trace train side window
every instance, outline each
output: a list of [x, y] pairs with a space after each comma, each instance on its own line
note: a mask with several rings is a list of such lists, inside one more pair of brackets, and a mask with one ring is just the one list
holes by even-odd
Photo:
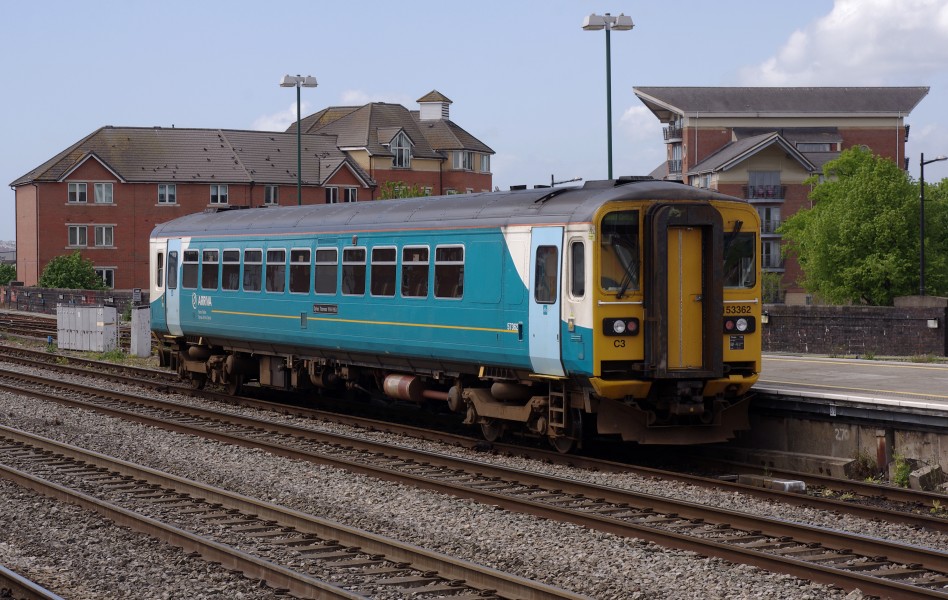
[[639, 240], [639, 211], [618, 211], [607, 214], [602, 220], [600, 240], [600, 284], [603, 291], [615, 293], [631, 290], [639, 290], [640, 257]]
[[535, 275], [535, 288], [534, 292], [536, 303], [551, 304], [556, 303], [557, 297], [558, 251], [557, 246], [538, 246], [536, 252]]
[[395, 295], [396, 288], [397, 250], [395, 247], [377, 247], [372, 249], [371, 260], [371, 278], [370, 293], [374, 296], [382, 296], [391, 297]]
[[724, 263], [723, 267], [724, 277], [724, 287], [731, 288], [753, 288], [756, 283], [756, 258], [755, 254], [756, 242], [756, 235], [752, 232], [747, 233], [724, 233]]
[[196, 289], [198, 282], [199, 254], [199, 250], [185, 250], [183, 254], [182, 279], [181, 284], [182, 289]]
[[585, 295], [585, 247], [583, 241], [573, 241], [570, 245], [570, 264], [569, 268], [570, 278], [570, 294], [573, 299], [582, 299]]
[[164, 286], [164, 252], [158, 252], [156, 256], [156, 288], [161, 290]]
[[437, 246], [435, 254], [434, 291], [435, 298], [459, 298], [463, 297], [464, 275], [464, 246]]
[[248, 249], [244, 251], [244, 263], [243, 286], [244, 291], [258, 292], [261, 290], [262, 278], [262, 250], [258, 249]]
[[335, 295], [337, 291], [338, 257], [338, 250], [335, 248], [317, 248], [315, 258], [316, 267], [315, 280], [315, 292], [318, 294], [326, 294]]
[[281, 293], [285, 291], [286, 271], [286, 251], [283, 249], [272, 249], [266, 251], [266, 292], [272, 292]]
[[236, 249], [224, 249], [223, 254], [222, 276], [221, 285], [222, 289], [228, 291], [235, 291], [239, 289], [240, 279], [240, 251]]
[[218, 279], [220, 266], [219, 263], [219, 250], [205, 250], [202, 252], [201, 279], [201, 288], [207, 290], [216, 290], [218, 287]]
[[169, 251], [168, 255], [167, 270], [167, 287], [170, 289], [177, 289], [178, 283], [178, 273], [177, 269], [178, 261], [178, 251]]
[[291, 293], [304, 293], [308, 294], [310, 292], [311, 262], [311, 249], [291, 249], [290, 254], [289, 288]]
[[417, 297], [424, 298], [428, 296], [429, 264], [429, 247], [405, 246], [402, 252], [402, 270], [401, 293], [402, 297]]
[[342, 295], [364, 295], [366, 283], [366, 248], [343, 248]]

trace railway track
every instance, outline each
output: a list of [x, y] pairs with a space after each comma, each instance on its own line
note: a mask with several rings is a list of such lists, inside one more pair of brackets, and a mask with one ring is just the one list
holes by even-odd
[[64, 600], [62, 597], [52, 592], [23, 576], [5, 567], [0, 566], [0, 599], [19, 600]]
[[[849, 534], [627, 491], [391, 446], [363, 440], [167, 402], [129, 396], [39, 379], [28, 385], [39, 387], [28, 394], [97, 410], [120, 417], [245, 446], [261, 448], [275, 454], [330, 465], [482, 502], [621, 535], [647, 539], [666, 545], [803, 577], [853, 588], [885, 596], [915, 594], [921, 597], [948, 597], [948, 556], [944, 552]], [[23, 388], [30, 377], [4, 371], [2, 378], [10, 388]]]

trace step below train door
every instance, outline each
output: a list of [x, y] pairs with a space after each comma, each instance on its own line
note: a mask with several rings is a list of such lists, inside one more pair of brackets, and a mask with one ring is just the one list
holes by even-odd
[[676, 204], [664, 203], [653, 206], [646, 215], [646, 228], [650, 237], [647, 261], [650, 268], [647, 295], [648, 325], [646, 354], [658, 377], [672, 378], [721, 377], [723, 359], [720, 340], [723, 312], [721, 218], [710, 204]]
[[561, 269], [563, 234], [563, 227], [533, 227], [531, 238], [530, 289], [529, 322], [528, 326], [530, 359], [534, 373], [552, 376], [563, 376], [565, 372], [562, 365], [560, 344], [561, 330]]

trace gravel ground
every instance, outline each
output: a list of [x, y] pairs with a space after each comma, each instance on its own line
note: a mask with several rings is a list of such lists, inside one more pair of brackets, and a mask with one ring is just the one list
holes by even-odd
[[[0, 423], [259, 498], [391, 537], [601, 599], [718, 599], [749, 598], [784, 599], [863, 598], [858, 591], [847, 593], [791, 577], [598, 532], [524, 515], [507, 513], [496, 508], [325, 467], [275, 457], [263, 451], [221, 444], [3, 393], [0, 397]], [[0, 536], [0, 560], [69, 598], [270, 598], [268, 590], [183, 555], [180, 551], [143, 538], [71, 507], [64, 507], [4, 483], [0, 488], [0, 518], [5, 525]], [[403, 444], [587, 480], [800, 521], [941, 548], [948, 546], [945, 537], [883, 524], [780, 505], [736, 494], [631, 476], [593, 473], [521, 459], [491, 456], [404, 438]], [[351, 428], [282, 417], [308, 426], [352, 432]], [[216, 408], [244, 414], [260, 414], [253, 409]], [[44, 532], [40, 541], [24, 543], [34, 531]], [[185, 403], [202, 403], [191, 398], [175, 398]]]

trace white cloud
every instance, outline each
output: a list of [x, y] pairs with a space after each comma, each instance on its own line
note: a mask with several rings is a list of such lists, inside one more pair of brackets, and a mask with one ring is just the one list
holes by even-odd
[[948, 0], [837, 0], [831, 12], [802, 30], [794, 32], [777, 54], [758, 65], [744, 69], [740, 77], [748, 85], [883, 85], [924, 83], [929, 75], [943, 70], [948, 62]]
[[623, 113], [619, 120], [619, 127], [626, 139], [636, 143], [646, 143], [653, 142], [660, 139], [662, 124], [648, 108], [642, 105], [628, 107]]
[[[265, 131], [285, 131], [292, 124], [296, 121], [297, 117], [296, 103], [294, 102], [287, 108], [276, 113], [267, 115], [263, 115], [254, 120], [250, 129]], [[300, 108], [300, 113], [303, 118], [312, 112], [311, 106], [306, 102], [302, 102]]]

